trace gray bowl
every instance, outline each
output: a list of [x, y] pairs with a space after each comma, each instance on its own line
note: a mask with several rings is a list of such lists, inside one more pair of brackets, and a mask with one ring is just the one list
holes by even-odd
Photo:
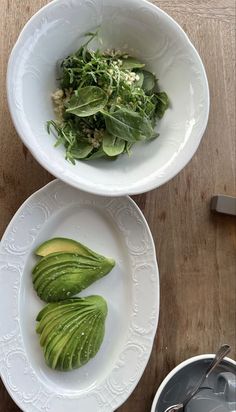
[[[185, 408], [185, 412], [236, 412], [236, 362], [226, 357], [217, 369], [214, 371], [204, 383], [203, 387]], [[201, 376], [207, 369], [212, 359], [216, 355], [202, 355], [188, 359], [179, 365], [169, 373], [162, 383], [157, 392], [152, 407], [151, 412], [164, 412], [166, 408], [174, 404], [180, 403], [185, 397], [188, 392], [198, 381]]]

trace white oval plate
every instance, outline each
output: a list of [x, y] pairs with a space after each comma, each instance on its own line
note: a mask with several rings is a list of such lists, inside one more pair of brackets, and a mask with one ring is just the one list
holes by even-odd
[[[150, 355], [157, 326], [159, 310], [159, 277], [153, 240], [145, 218], [135, 203], [128, 197], [111, 198], [95, 196], [75, 189], [60, 181], [55, 180], [31, 196], [20, 208], [11, 221], [2, 239], [0, 251], [0, 371], [2, 379], [10, 395], [24, 412], [111, 412], [120, 406], [129, 396], [141, 377]], [[77, 370], [65, 373], [52, 370], [46, 366], [35, 330], [35, 317], [44, 304], [37, 296], [32, 287], [31, 271], [36, 259], [33, 252], [36, 246], [45, 240], [55, 236], [63, 236], [79, 240], [98, 252], [116, 259], [116, 266], [111, 273], [85, 290], [81, 295], [100, 294], [106, 298], [109, 308], [104, 342], [96, 357], [86, 365]]]

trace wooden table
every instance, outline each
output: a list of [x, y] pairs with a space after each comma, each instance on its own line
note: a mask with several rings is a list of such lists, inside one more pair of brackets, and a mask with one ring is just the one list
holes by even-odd
[[[195, 45], [203, 60], [208, 76], [211, 95], [211, 109], [208, 127], [199, 149], [189, 165], [174, 179], [160, 188], [144, 195], [134, 197], [144, 213], [152, 231], [156, 245], [160, 272], [161, 288], [161, 306], [159, 326], [150, 361], [140, 382], [128, 401], [120, 408], [119, 412], [149, 412], [152, 400], [159, 385], [168, 372], [176, 365], [188, 357], [203, 353], [213, 353], [221, 343], [226, 342], [233, 346], [231, 357], [235, 357], [236, 329], [236, 220], [232, 217], [211, 214], [209, 204], [212, 195], [220, 193], [231, 195], [236, 195], [235, 122], [235, 74], [234, 70], [235, 52], [234, 24], [235, 12], [234, 0], [162, 0], [154, 2], [179, 22]], [[0, 169], [0, 234], [4, 231], [9, 221], [22, 203], [28, 196], [51, 180], [52, 178], [33, 158], [18, 138], [10, 117], [6, 101], [5, 80], [7, 62], [10, 51], [21, 29], [26, 22], [48, 0], [1, 0], [0, 33], [1, 54], [0, 91], [1, 156]], [[0, 389], [0, 411], [5, 412], [14, 412], [19, 411], [1, 384]]]

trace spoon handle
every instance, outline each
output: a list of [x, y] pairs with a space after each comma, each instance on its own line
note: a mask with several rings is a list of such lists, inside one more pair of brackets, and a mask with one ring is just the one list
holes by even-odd
[[216, 355], [206, 372], [206, 373], [205, 377], [208, 378], [208, 377], [215, 368], [223, 359], [230, 351], [231, 349], [229, 345], [222, 345], [219, 350], [216, 354]]

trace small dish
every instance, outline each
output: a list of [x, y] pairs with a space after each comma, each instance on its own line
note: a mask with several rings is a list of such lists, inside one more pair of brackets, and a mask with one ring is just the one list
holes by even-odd
[[[236, 362], [226, 357], [210, 376], [206, 380], [202, 388], [192, 399], [185, 408], [187, 412], [197, 412], [201, 411], [208, 412], [214, 411], [221, 412], [234, 412], [236, 407], [235, 393], [236, 389]], [[183, 362], [171, 371], [164, 380], [157, 391], [152, 405], [151, 412], [164, 412], [169, 406], [180, 403], [191, 389], [199, 380], [206, 370], [215, 355], [207, 354], [191, 358]]]
[[[154, 5], [144, 0], [87, 0], [83, 1], [67, 0], [54, 0], [40, 10], [31, 18], [22, 31], [13, 49], [9, 60], [7, 78], [8, 103], [14, 124], [23, 142], [42, 166], [55, 176], [75, 187], [94, 194], [113, 196], [142, 193], [160, 186], [175, 176], [190, 160], [197, 149], [207, 125], [209, 110], [209, 94], [207, 78], [203, 64], [196, 50], [182, 29], [171, 17]], [[58, 62], [79, 47], [83, 41], [82, 35], [95, 30], [100, 26], [100, 36], [103, 40], [103, 48], [113, 48], [125, 50], [145, 63], [148, 69], [156, 74], [161, 89], [166, 91], [170, 99], [171, 107], [157, 126], [156, 131], [161, 135], [152, 142], [136, 144], [131, 157], [123, 155], [113, 162], [101, 159], [85, 162], [79, 161], [75, 166], [66, 161], [64, 147], [53, 148], [55, 139], [47, 134], [46, 121], [54, 118], [51, 96], [57, 86], [56, 82]], [[93, 47], [99, 46], [94, 43]]]
[[[149, 359], [158, 322], [159, 306], [159, 278], [154, 245], [149, 228], [141, 212], [134, 202], [128, 197], [113, 198], [99, 197], [82, 192], [60, 181], [55, 180], [31, 196], [20, 208], [11, 221], [1, 241], [0, 250], [0, 367], [1, 377], [9, 393], [23, 412], [77, 412], [111, 412], [117, 409], [129, 396], [138, 382]], [[31, 272], [36, 260], [33, 252], [38, 245], [47, 239], [60, 236], [78, 240], [100, 253], [112, 257], [116, 260], [116, 265], [110, 274], [96, 282], [79, 295], [84, 296], [98, 294], [104, 297], [108, 304], [105, 339], [98, 353], [90, 362], [78, 369], [70, 372], [61, 372], [55, 371], [46, 366], [35, 329], [35, 318], [44, 304], [37, 296], [32, 285]]]

